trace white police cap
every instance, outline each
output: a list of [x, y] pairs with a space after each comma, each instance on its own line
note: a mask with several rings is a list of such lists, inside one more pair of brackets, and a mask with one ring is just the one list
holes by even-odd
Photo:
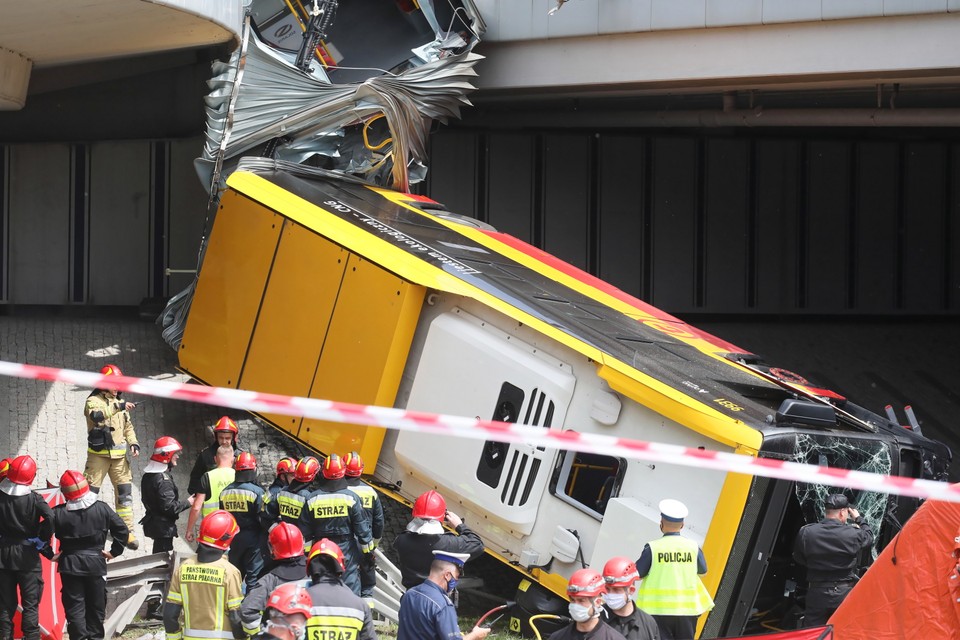
[[470, 559], [470, 554], [458, 553], [434, 549], [432, 552], [434, 555], [434, 559], [449, 562], [455, 564], [460, 567], [463, 567], [465, 563]]
[[673, 499], [665, 499], [658, 504], [662, 519], [673, 522], [683, 522], [689, 512], [688, 508], [680, 501]]

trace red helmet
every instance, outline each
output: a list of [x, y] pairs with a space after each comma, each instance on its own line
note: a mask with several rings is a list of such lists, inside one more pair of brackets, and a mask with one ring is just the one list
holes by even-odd
[[364, 463], [358, 452], [352, 451], [343, 459], [344, 461], [346, 471], [345, 472], [346, 476], [351, 477], [359, 477], [362, 475], [364, 468]]
[[150, 459], [156, 461], [169, 464], [173, 459], [175, 455], [183, 450], [182, 445], [174, 438], [170, 436], [162, 436], [155, 441], [154, 452]]
[[583, 568], [574, 572], [570, 578], [567, 588], [567, 594], [572, 597], [596, 597], [605, 592], [605, 584], [603, 576], [597, 571], [591, 568]]
[[346, 469], [343, 461], [336, 453], [330, 453], [325, 459], [323, 465], [323, 476], [325, 479], [332, 480], [341, 479], [344, 477]]
[[6, 479], [15, 484], [26, 485], [28, 486], [32, 484], [35, 478], [37, 470], [36, 462], [28, 455], [23, 455], [15, 458], [11, 461], [7, 474]]
[[0, 480], [6, 478], [9, 471], [10, 470], [11, 460], [10, 458], [5, 458], [0, 461]]
[[101, 368], [100, 373], [104, 375], [110, 376], [109, 375], [121, 376], [123, 375], [120, 368], [113, 364], [109, 364]]
[[413, 517], [430, 520], [443, 520], [446, 512], [446, 504], [444, 499], [438, 492], [431, 490], [419, 496], [416, 500], [413, 507]]
[[239, 532], [239, 528], [233, 515], [224, 510], [217, 510], [204, 517], [200, 526], [198, 542], [207, 546], [222, 550], [227, 550], [235, 536]]
[[256, 457], [251, 453], [243, 451], [238, 455], [234, 462], [234, 467], [235, 471], [256, 470]]
[[308, 620], [311, 616], [312, 598], [302, 584], [295, 582], [290, 582], [278, 586], [270, 595], [264, 608], [275, 610], [285, 615], [303, 614]]
[[60, 479], [60, 489], [67, 500], [76, 500], [86, 495], [90, 491], [88, 482], [82, 473], [72, 470], [67, 470], [62, 475]]
[[268, 538], [268, 542], [272, 557], [277, 560], [296, 557], [304, 554], [304, 540], [302, 532], [296, 525], [285, 522], [280, 522], [269, 531]]
[[625, 557], [613, 557], [605, 565], [603, 571], [603, 577], [604, 581], [607, 586], [621, 587], [630, 587], [640, 578], [634, 562]]
[[320, 554], [328, 555], [336, 560], [337, 572], [342, 574], [345, 570], [345, 565], [344, 554], [338, 545], [325, 537], [312, 545], [308, 559], [308, 563]]
[[298, 462], [294, 459], [289, 457], [285, 457], [278, 462], [276, 468], [276, 475], [294, 473]]
[[236, 422], [227, 416], [222, 416], [215, 425], [213, 429], [214, 433], [219, 432], [231, 432], [236, 438], [239, 434], [239, 430]]
[[318, 460], [310, 455], [298, 461], [295, 471], [295, 480], [296, 480], [302, 483], [311, 482], [315, 477], [320, 468], [320, 464]]

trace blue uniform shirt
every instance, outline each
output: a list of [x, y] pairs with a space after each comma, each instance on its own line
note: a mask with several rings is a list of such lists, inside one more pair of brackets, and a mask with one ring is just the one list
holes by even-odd
[[433, 581], [428, 580], [409, 590], [402, 596], [399, 614], [399, 627], [397, 640], [455, 640], [463, 638], [458, 625], [456, 610], [450, 598]]

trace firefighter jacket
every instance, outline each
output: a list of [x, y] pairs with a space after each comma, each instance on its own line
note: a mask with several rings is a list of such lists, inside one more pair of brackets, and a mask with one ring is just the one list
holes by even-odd
[[[714, 604], [699, 576], [701, 552], [697, 543], [673, 532], [650, 542], [644, 550], [637, 564], [642, 580], [639, 586], [635, 602], [638, 607], [651, 615], [678, 616], [697, 616], [712, 609]], [[644, 573], [645, 566], [649, 566], [649, 571]], [[647, 554], [649, 550], [649, 565], [647, 565]]]
[[[241, 532], [254, 533], [258, 534], [262, 531], [260, 521], [260, 515], [263, 504], [264, 489], [254, 482], [243, 481], [238, 478], [219, 493], [220, 508], [231, 513], [236, 520]], [[246, 472], [237, 472], [238, 476]]]
[[143, 526], [144, 535], [151, 538], [170, 538], [177, 537], [177, 520], [180, 513], [189, 509], [191, 504], [187, 501], [179, 499], [179, 491], [169, 471], [157, 472], [150, 473], [145, 471], [142, 477], [141, 486], [141, 495], [146, 514], [141, 522]]
[[215, 468], [205, 473], [202, 477], [198, 493], [205, 496], [201, 511], [203, 518], [216, 510], [220, 509], [220, 494], [227, 486], [234, 482], [235, 476], [235, 470], [228, 467]]
[[265, 500], [269, 499], [271, 500], [275, 499], [281, 490], [285, 489], [288, 485], [284, 483], [282, 479], [278, 475], [267, 489], [266, 494], [270, 494], [268, 498], [265, 494]]
[[362, 500], [341, 481], [324, 482], [320, 488], [309, 494], [300, 518], [307, 525], [308, 537], [304, 540], [317, 541], [325, 537], [338, 544], [346, 555], [345, 543], [350, 546], [358, 545], [360, 553], [370, 553], [374, 549], [370, 520], [362, 505]]
[[585, 633], [576, 629], [575, 623], [572, 623], [562, 629], [556, 631], [549, 636], [548, 640], [625, 640], [623, 635], [601, 620], [599, 624], [590, 631]]
[[432, 553], [434, 549], [450, 552], [469, 554], [472, 561], [483, 555], [484, 545], [479, 536], [462, 523], [456, 530], [458, 535], [448, 532], [441, 534], [421, 534], [405, 531], [399, 534], [393, 543], [398, 555], [403, 587], [409, 589], [422, 583], [427, 577], [434, 557]]
[[60, 543], [60, 556], [58, 560], [59, 573], [84, 576], [106, 576], [107, 572], [106, 558], [102, 554], [108, 533], [112, 538], [110, 553], [115, 557], [121, 554], [129, 537], [129, 530], [123, 521], [112, 508], [100, 501], [95, 501], [85, 508], [78, 508], [70, 502], [53, 507], [53, 523], [55, 534]]
[[[87, 398], [84, 411], [87, 425], [88, 438], [92, 440], [95, 434], [90, 433], [95, 429], [105, 428], [108, 432], [102, 449], [88, 446], [88, 454], [98, 455], [116, 459], [125, 457], [127, 446], [138, 444], [134, 428], [128, 412], [124, 409], [126, 403], [117, 396], [106, 390], [96, 390]], [[91, 414], [98, 411], [103, 413], [105, 420], [104, 425], [99, 425], [91, 418]]]
[[22, 572], [39, 572], [41, 568], [39, 554], [41, 547], [47, 554], [52, 555], [49, 544], [53, 529], [53, 514], [51, 508], [39, 494], [31, 491], [23, 495], [9, 495], [5, 492], [0, 492], [0, 569]]
[[796, 561], [807, 568], [807, 578], [810, 583], [843, 581], [856, 579], [861, 552], [872, 545], [874, 536], [871, 527], [859, 517], [856, 527], [832, 518], [826, 518], [820, 522], [806, 525], [801, 528], [795, 540], [793, 557]]
[[279, 491], [275, 499], [269, 499], [265, 496], [262, 514], [262, 520], [265, 529], [269, 530], [270, 526], [281, 521], [298, 526], [303, 534], [305, 543], [309, 540], [309, 531], [306, 524], [301, 518], [307, 497], [312, 491], [309, 484], [294, 481], [287, 487]]
[[[188, 494], [195, 494], [200, 492], [200, 485], [203, 475], [207, 472], [216, 468], [216, 452], [219, 446], [215, 440], [214, 443], [199, 453], [191, 471], [187, 491]], [[236, 439], [233, 444], [235, 460], [244, 450], [237, 446]]]
[[240, 612], [244, 632], [249, 635], [257, 634], [260, 629], [267, 600], [271, 592], [282, 584], [304, 580], [306, 573], [306, 557], [301, 555], [294, 558], [279, 560], [271, 571], [261, 576], [255, 586], [248, 590], [242, 601]]
[[358, 478], [347, 479], [347, 487], [356, 494], [361, 500], [362, 506], [367, 513], [371, 521], [371, 532], [376, 545], [383, 536], [384, 524], [384, 514], [383, 509], [378, 492], [371, 486]]
[[218, 639], [229, 640], [240, 635], [239, 610], [243, 597], [241, 589], [242, 578], [239, 571], [222, 555], [212, 562], [201, 562], [198, 557], [185, 559], [173, 575], [166, 600], [169, 605], [182, 609], [183, 623], [173, 630], [165, 610], [166, 640], [205, 640]]
[[318, 582], [307, 582], [307, 590], [312, 599], [311, 616], [307, 623], [306, 639], [311, 640], [377, 640], [370, 609], [366, 602], [347, 587], [334, 575], [328, 573], [318, 576]]

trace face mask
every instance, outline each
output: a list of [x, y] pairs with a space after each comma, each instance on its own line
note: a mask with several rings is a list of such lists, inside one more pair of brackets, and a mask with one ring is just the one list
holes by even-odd
[[602, 596], [605, 604], [613, 610], [618, 610], [624, 607], [627, 601], [626, 594], [620, 593], [604, 593]]
[[447, 592], [450, 593], [454, 591], [455, 590], [458, 583], [458, 579], [454, 578], [452, 578], [448, 581], [447, 588]]
[[568, 608], [570, 616], [575, 622], [586, 622], [592, 618], [591, 612], [591, 607], [581, 605], [574, 603], [570, 603]]

